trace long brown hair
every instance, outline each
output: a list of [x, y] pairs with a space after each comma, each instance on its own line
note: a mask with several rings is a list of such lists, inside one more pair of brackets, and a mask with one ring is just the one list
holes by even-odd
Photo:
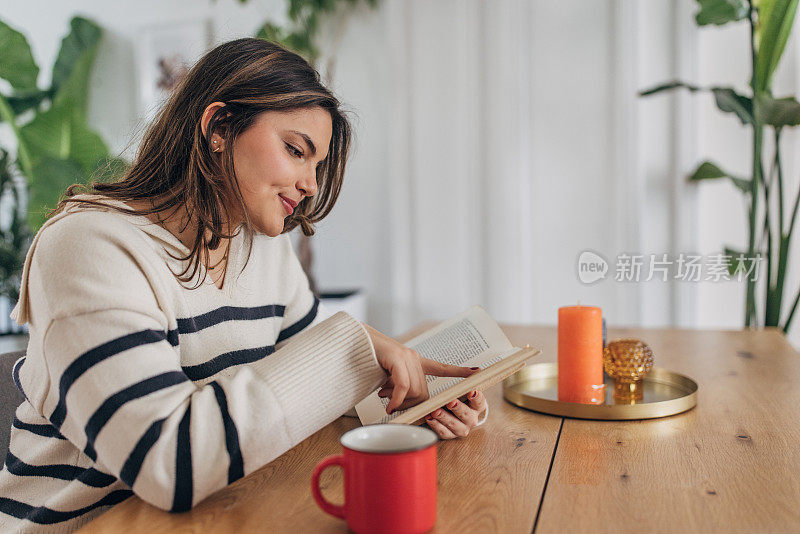
[[[227, 146], [233, 147], [237, 137], [253, 124], [260, 113], [267, 111], [287, 111], [318, 106], [328, 111], [332, 120], [332, 135], [328, 155], [317, 171], [318, 192], [312, 197], [305, 197], [285, 221], [283, 233], [300, 226], [306, 236], [314, 235], [313, 225], [329, 214], [340, 193], [351, 141], [351, 128], [339, 102], [321, 82], [319, 74], [300, 56], [274, 43], [255, 38], [243, 38], [219, 45], [200, 59], [184, 78], [146, 132], [132, 164], [117, 182], [94, 181], [88, 185], [74, 184], [68, 188], [49, 217], [61, 212], [70, 202], [110, 207], [129, 214], [146, 215], [183, 206], [189, 219], [197, 222], [197, 231], [189, 254], [184, 257], [172, 257], [189, 263], [180, 274], [174, 273], [182, 283], [195, 277], [202, 255], [205, 266], [209, 264], [209, 251], [217, 248], [222, 240], [234, 237], [223, 232], [234, 219], [233, 214], [243, 215], [245, 232], [253, 232], [234, 170], [232, 150], [213, 153], [210, 144], [211, 134], [216, 132], [224, 138]], [[88, 193], [120, 201], [151, 200], [152, 208], [134, 209], [108, 205], [89, 199], [71, 198], [78, 193]], [[204, 135], [200, 124], [204, 109], [214, 101], [226, 104], [212, 115]], [[207, 244], [203, 239], [208, 230], [212, 236]]]

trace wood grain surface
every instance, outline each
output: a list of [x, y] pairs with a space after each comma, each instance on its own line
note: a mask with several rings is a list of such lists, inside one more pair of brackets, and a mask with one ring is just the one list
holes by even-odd
[[565, 420], [544, 497], [537, 532], [584, 532], [596, 529], [628, 532], [800, 532], [800, 357], [777, 329], [747, 332], [683, 332], [671, 330], [609, 330], [610, 337], [639, 337], [652, 347], [657, 365], [692, 377], [698, 384], [698, 405], [692, 411], [660, 419], [628, 422]]
[[[617, 422], [564, 419], [527, 411], [503, 402], [500, 384], [485, 392], [492, 408], [487, 423], [465, 439], [442, 442], [438, 445], [439, 475], [438, 521], [434, 532], [573, 532], [800, 531], [800, 357], [777, 330], [752, 331], [704, 331], [609, 328], [609, 338], [637, 337], [652, 345], [657, 365], [690, 376], [699, 384], [698, 406], [687, 413], [657, 420]], [[312, 499], [309, 483], [314, 466], [326, 455], [340, 453], [339, 436], [359, 424], [356, 419], [340, 418], [265, 467], [215, 494], [185, 514], [171, 514], [157, 510], [134, 496], [85, 526], [82, 532], [295, 532], [347, 532], [345, 523], [321, 512]], [[531, 362], [556, 361], [556, 327], [506, 326], [502, 327], [516, 347], [529, 343], [544, 351]], [[342, 502], [341, 471], [331, 468], [322, 477], [323, 493], [335, 502]], [[402, 338], [409, 339], [425, 328], [425, 324]]]

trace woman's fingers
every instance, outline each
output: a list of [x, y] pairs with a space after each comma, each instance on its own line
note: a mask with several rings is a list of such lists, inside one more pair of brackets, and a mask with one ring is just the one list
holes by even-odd
[[394, 386], [394, 382], [391, 377], [383, 383], [380, 387], [378, 391], [379, 397], [390, 397]]
[[452, 439], [457, 436], [440, 422], [429, 415], [426, 419], [427, 425], [442, 439]]
[[405, 395], [405, 399], [397, 409], [406, 409], [419, 403], [429, 398], [429, 391], [425, 375], [419, 362], [419, 356], [413, 352], [413, 358], [408, 359], [408, 364], [409, 388]]
[[438, 409], [431, 413], [432, 417], [439, 422], [452, 432], [456, 437], [466, 437], [469, 433], [469, 427], [463, 422], [451, 413], [443, 409]]
[[426, 418], [427, 424], [443, 439], [451, 439], [457, 437], [466, 437], [469, 433], [478, 423], [480, 414], [486, 407], [485, 396], [479, 391], [473, 391], [468, 394], [469, 405], [456, 399], [447, 404], [447, 410], [441, 409], [436, 410]]
[[394, 387], [391, 393], [391, 398], [386, 408], [387, 414], [391, 414], [395, 410], [402, 404], [411, 385], [410, 380], [411, 380], [408, 369], [403, 365], [398, 365], [390, 371], [394, 382]]
[[486, 402], [485, 397], [481, 391], [475, 391], [468, 393], [468, 400], [470, 407], [474, 410], [479, 414], [485, 410], [486, 406]]
[[454, 400], [445, 407], [449, 410], [468, 427], [472, 428], [476, 426], [479, 420], [478, 415], [480, 413], [458, 400]]
[[461, 367], [443, 363], [421, 357], [420, 360], [423, 371], [426, 375], [456, 377], [467, 377], [479, 371], [479, 368]]

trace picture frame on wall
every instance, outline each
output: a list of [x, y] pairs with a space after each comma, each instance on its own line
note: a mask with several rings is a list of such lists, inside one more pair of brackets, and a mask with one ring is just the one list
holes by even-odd
[[142, 27], [139, 32], [140, 38], [137, 45], [137, 65], [138, 75], [139, 113], [143, 120], [148, 123], [152, 120], [191, 66], [206, 52], [210, 49], [212, 42], [211, 19], [203, 17], [155, 24]]

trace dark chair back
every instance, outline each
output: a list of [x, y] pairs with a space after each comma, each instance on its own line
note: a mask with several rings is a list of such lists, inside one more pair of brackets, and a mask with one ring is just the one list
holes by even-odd
[[0, 466], [4, 462], [9, 445], [10, 431], [16, 409], [25, 399], [17, 387], [12, 377], [12, 370], [14, 365], [17, 360], [26, 355], [26, 350], [0, 354]]

